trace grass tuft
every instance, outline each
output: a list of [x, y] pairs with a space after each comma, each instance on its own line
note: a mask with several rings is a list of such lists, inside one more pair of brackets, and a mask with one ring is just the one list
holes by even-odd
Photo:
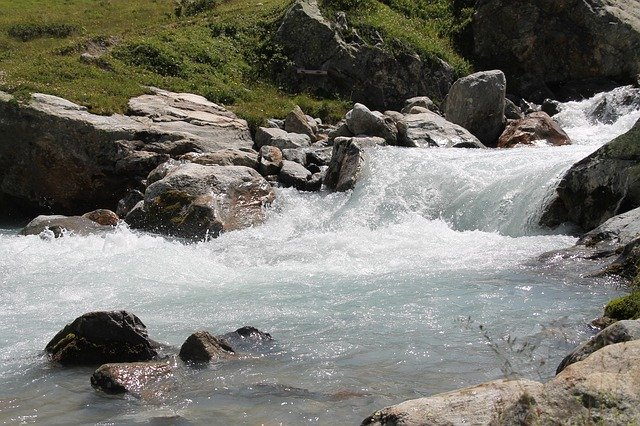
[[15, 24], [9, 27], [7, 34], [12, 37], [25, 42], [33, 40], [37, 38], [45, 37], [64, 38], [68, 37], [75, 33], [78, 29], [76, 26], [64, 23], [49, 23], [45, 24], [37, 23], [22, 23], [18, 24]]

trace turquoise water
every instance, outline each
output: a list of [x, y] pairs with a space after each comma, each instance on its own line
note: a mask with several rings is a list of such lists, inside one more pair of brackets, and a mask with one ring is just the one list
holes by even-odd
[[[543, 203], [566, 168], [633, 123], [632, 115], [613, 126], [600, 126], [597, 132], [574, 117], [584, 104], [574, 104], [564, 114], [578, 144], [569, 147], [498, 150], [411, 149], [383, 148], [370, 152], [364, 178], [352, 192], [344, 194], [307, 194], [281, 189], [264, 225], [224, 235], [216, 240], [190, 245], [122, 228], [107, 236], [71, 237], [54, 240], [15, 236], [15, 228], [0, 231], [0, 420], [4, 423], [87, 424], [304, 424], [358, 423], [373, 411], [389, 404], [508, 376], [547, 380], [566, 353], [594, 332], [587, 323], [600, 314], [604, 303], [621, 292], [616, 282], [585, 277], [581, 265], [541, 264], [535, 260], [541, 253], [573, 245], [575, 237], [538, 229], [535, 224]], [[191, 332], [204, 328], [218, 335], [249, 324], [271, 333], [276, 340], [262, 353], [197, 369], [178, 368], [169, 388], [153, 389], [141, 397], [108, 397], [90, 388], [91, 367], [65, 369], [48, 363], [41, 350], [59, 329], [84, 312], [127, 308], [146, 323], [151, 337], [177, 349]]]

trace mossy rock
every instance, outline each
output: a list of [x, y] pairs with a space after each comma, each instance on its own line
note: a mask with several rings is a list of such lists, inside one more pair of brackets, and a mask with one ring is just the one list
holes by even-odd
[[607, 304], [605, 308], [605, 316], [617, 320], [633, 319], [632, 320], [640, 319], [640, 291], [636, 291], [628, 295], [614, 299]]

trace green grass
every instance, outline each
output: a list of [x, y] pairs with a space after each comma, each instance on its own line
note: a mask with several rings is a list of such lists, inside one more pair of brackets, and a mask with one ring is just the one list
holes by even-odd
[[617, 320], [640, 319], [640, 291], [635, 291], [628, 295], [614, 299], [607, 304], [605, 308], [605, 316]]
[[[333, 122], [342, 116], [350, 104], [338, 99], [320, 99], [304, 93], [291, 93], [274, 83], [273, 71], [288, 66], [287, 60], [270, 41], [291, 0], [11, 0], [0, 0], [0, 89], [22, 95], [32, 92], [42, 92], [60, 96], [86, 106], [95, 113], [125, 112], [128, 99], [145, 92], [145, 86], [156, 86], [170, 90], [192, 92], [229, 107], [255, 127], [268, 117], [282, 117], [297, 103], [308, 113]], [[455, 29], [465, 18], [457, 18], [448, 1], [366, 0], [332, 0], [332, 7], [351, 6], [350, 20], [365, 33], [369, 27], [376, 29], [387, 39], [397, 39], [394, 45], [412, 48], [425, 58], [440, 57], [450, 62], [461, 75], [467, 73], [471, 67], [455, 51]], [[106, 40], [115, 46], [96, 63], [81, 60], [80, 54]]]

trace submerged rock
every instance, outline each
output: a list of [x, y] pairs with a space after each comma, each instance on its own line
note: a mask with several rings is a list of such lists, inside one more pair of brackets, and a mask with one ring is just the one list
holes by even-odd
[[499, 137], [505, 126], [504, 118], [505, 114], [506, 79], [502, 71], [496, 70], [475, 73], [457, 80], [451, 88], [447, 96], [445, 110], [445, 116], [448, 121], [459, 125], [466, 129], [480, 140], [485, 146], [495, 146]]
[[91, 114], [86, 108], [54, 96], [34, 93], [28, 103], [20, 104], [7, 94], [0, 93], [0, 202], [0, 213], [11, 213], [4, 210], [18, 208], [30, 215], [52, 210], [67, 215], [79, 214], [104, 206], [114, 208], [131, 187], [140, 189], [138, 183], [161, 162], [190, 151], [209, 152], [227, 148], [250, 148], [253, 144], [246, 121], [238, 119], [234, 114], [200, 96], [149, 89], [154, 93], [131, 99], [129, 106], [134, 116], [113, 115], [103, 116]]
[[23, 236], [30, 235], [40, 235], [50, 231], [55, 238], [65, 235], [79, 235], [83, 236], [108, 232], [114, 228], [108, 225], [102, 225], [93, 220], [83, 216], [41, 215], [35, 218], [18, 233]]
[[275, 194], [270, 184], [255, 170], [241, 166], [210, 166], [189, 163], [175, 165], [167, 168], [158, 174], [159, 179], [150, 184], [145, 193], [144, 202], [126, 216], [126, 221], [133, 227], [191, 239], [200, 239], [217, 236], [222, 232], [240, 229], [261, 223], [264, 219], [264, 207], [274, 200]]
[[118, 394], [129, 393], [138, 394], [153, 384], [171, 377], [173, 371], [173, 367], [170, 363], [164, 362], [135, 362], [131, 363], [111, 363], [100, 366], [93, 374], [90, 380], [93, 387], [109, 394]]
[[522, 379], [513, 381], [499, 380], [460, 390], [409, 401], [378, 411], [363, 421], [362, 425], [395, 425], [458, 424], [506, 425], [517, 424], [627, 424], [635, 422], [640, 416], [640, 340], [609, 345], [595, 352], [583, 360], [570, 365], [553, 379], [545, 384]]
[[198, 331], [187, 338], [181, 347], [179, 357], [186, 362], [209, 362], [213, 360], [227, 356], [234, 353], [234, 349], [223, 340], [217, 338], [206, 331]]
[[120, 362], [146, 361], [156, 357], [157, 353], [152, 342], [148, 337], [146, 326], [134, 315], [126, 311], [112, 311], [110, 312], [93, 312], [82, 315], [66, 326], [48, 343], [45, 349], [50, 355], [52, 360], [65, 365], [90, 365]]
[[484, 146], [477, 138], [464, 128], [456, 124], [450, 122], [433, 112], [428, 111], [417, 114], [409, 114], [396, 124], [399, 131], [398, 144], [402, 146], [413, 147], [443, 147], [484, 148]]
[[592, 229], [614, 216], [640, 206], [640, 145], [640, 121], [638, 121], [631, 130], [603, 146], [587, 157], [573, 165], [563, 177], [556, 190], [555, 196], [545, 208], [539, 224], [544, 226], [555, 227], [564, 222], [572, 222], [587, 231]]
[[509, 148], [521, 145], [533, 145], [537, 143], [542, 143], [555, 146], [567, 145], [571, 144], [571, 140], [564, 130], [545, 112], [540, 111], [529, 114], [523, 118], [509, 123], [499, 139], [497, 147], [502, 148]]

